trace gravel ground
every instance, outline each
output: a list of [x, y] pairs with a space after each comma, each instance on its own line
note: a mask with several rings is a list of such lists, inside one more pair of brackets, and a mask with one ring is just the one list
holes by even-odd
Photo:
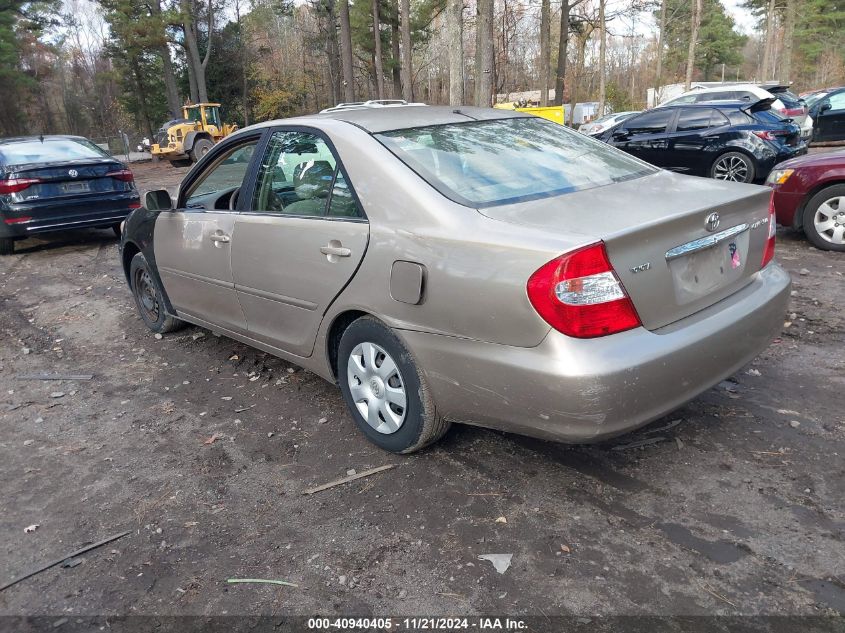
[[[0, 259], [0, 461], [3, 492], [0, 502], [0, 582], [112, 534], [130, 529], [131, 535], [82, 556], [82, 563], [71, 568], [56, 567], [0, 592], [0, 614], [340, 614], [707, 615], [826, 615], [845, 613], [845, 419], [841, 402], [845, 386], [845, 259], [814, 249], [798, 234], [779, 230], [778, 260], [794, 277], [794, 293], [781, 335], [749, 366], [670, 416], [632, 435], [602, 445], [566, 446], [456, 425], [441, 443], [419, 454], [402, 458], [379, 451], [356, 432], [336, 388], [293, 365], [195, 327], [157, 339], [141, 324], [122, 276], [112, 231], [89, 230], [22, 242], [16, 255]], [[174, 186], [186, 170], [150, 164], [134, 166], [140, 187]], [[393, 469], [309, 496], [301, 493], [310, 487], [388, 463]], [[92, 380], [47, 382], [20, 378], [40, 371], [94, 374]], [[284, 579], [299, 587], [226, 584], [233, 577]], [[512, 566], [501, 575], [479, 554], [512, 553]]]

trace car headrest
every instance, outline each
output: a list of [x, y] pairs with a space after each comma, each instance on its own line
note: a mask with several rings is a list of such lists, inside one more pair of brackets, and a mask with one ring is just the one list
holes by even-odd
[[335, 170], [328, 161], [307, 161], [297, 165], [294, 170], [293, 180], [296, 193], [299, 199], [323, 198], [328, 196]]

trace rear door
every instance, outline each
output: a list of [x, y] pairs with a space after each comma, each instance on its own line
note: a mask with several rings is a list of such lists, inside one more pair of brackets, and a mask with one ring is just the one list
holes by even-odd
[[178, 313], [234, 332], [246, 332], [246, 321], [235, 291], [231, 263], [235, 224], [237, 217], [232, 197], [237, 195], [248, 173], [259, 138], [255, 136], [246, 138], [241, 142], [218, 148], [216, 155], [205, 163], [205, 168], [186, 182], [175, 211], [161, 213], [156, 220], [154, 243], [156, 263], [167, 294]]
[[236, 221], [232, 255], [232, 266], [238, 299], [245, 313], [251, 337], [299, 356], [309, 356], [312, 352], [318, 329], [326, 310], [352, 277], [365, 253], [369, 236], [369, 227], [339, 159], [326, 137], [312, 128], [275, 128], [267, 144], [251, 196]]
[[611, 138], [611, 144], [647, 162], [660, 167], [668, 166], [671, 161], [670, 157], [667, 153], [668, 147], [668, 130], [675, 118], [677, 112], [677, 108], [657, 108], [624, 121], [618, 130], [614, 132]]
[[832, 141], [845, 140], [845, 91], [828, 96], [820, 105], [819, 113], [816, 119], [816, 124], [818, 132], [815, 140], [822, 141]]
[[720, 135], [729, 125], [728, 119], [717, 110], [712, 108], [698, 107], [694, 108], [681, 108], [679, 113], [674, 132], [670, 135], [667, 168], [683, 173], [699, 175], [705, 175], [713, 154], [707, 153], [708, 148], [719, 143]]

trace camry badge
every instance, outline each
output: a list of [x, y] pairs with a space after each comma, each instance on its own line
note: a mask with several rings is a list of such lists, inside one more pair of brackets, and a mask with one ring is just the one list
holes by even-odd
[[708, 215], [705, 221], [705, 227], [709, 232], [713, 232], [717, 230], [720, 224], [720, 218], [719, 214], [714, 212]]
[[74, 169], [70, 169], [68, 172], [68, 175], [73, 178], [76, 178], [78, 175], [78, 171]]

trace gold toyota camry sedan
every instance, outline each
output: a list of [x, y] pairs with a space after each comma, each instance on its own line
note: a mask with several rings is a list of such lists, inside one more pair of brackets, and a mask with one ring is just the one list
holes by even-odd
[[567, 442], [595, 441], [635, 429], [680, 407], [754, 358], [780, 329], [789, 296], [790, 278], [774, 261], [775, 225], [769, 188], [668, 173], [558, 124], [520, 113], [490, 109], [366, 103], [245, 128], [214, 147], [187, 175], [174, 201], [165, 191], [148, 192], [143, 206], [128, 217], [120, 244], [122, 263], [141, 318], [151, 330], [164, 334], [187, 322], [206, 327], [297, 364], [338, 385], [355, 424], [372, 442], [389, 451], [408, 454], [438, 440], [454, 421]]

